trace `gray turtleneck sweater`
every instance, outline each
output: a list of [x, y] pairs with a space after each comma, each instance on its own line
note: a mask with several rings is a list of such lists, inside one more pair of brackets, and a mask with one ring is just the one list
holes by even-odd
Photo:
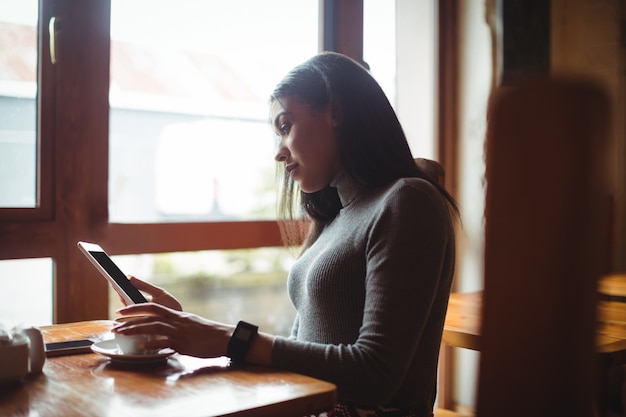
[[290, 338], [277, 337], [274, 342], [272, 360], [273, 366], [305, 374], [335, 383], [338, 387], [339, 400], [366, 406], [410, 408], [425, 414], [430, 413], [435, 400], [438, 357], [443, 326], [454, 269], [455, 247], [452, 221], [445, 199], [437, 189], [425, 180], [414, 178], [399, 179], [384, 187], [368, 190], [357, 187], [354, 182], [342, 177], [335, 183], [343, 206], [336, 218], [325, 228], [314, 244], [303, 253], [290, 272], [288, 280], [289, 295], [297, 313]]

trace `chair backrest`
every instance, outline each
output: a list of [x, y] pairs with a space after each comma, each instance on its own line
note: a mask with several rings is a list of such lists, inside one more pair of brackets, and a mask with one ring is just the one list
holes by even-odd
[[605, 194], [608, 182], [605, 127], [607, 122], [608, 100], [601, 89], [589, 83], [573, 81], [544, 80], [497, 90], [490, 104], [486, 150], [485, 255], [483, 319], [477, 405], [477, 417], [554, 416], [592, 416], [595, 408], [595, 355], [596, 284], [601, 274], [607, 248]]
[[422, 158], [416, 158], [415, 161], [416, 165], [433, 181], [442, 186], [444, 186], [445, 180], [445, 171], [441, 165], [436, 161], [428, 159]]

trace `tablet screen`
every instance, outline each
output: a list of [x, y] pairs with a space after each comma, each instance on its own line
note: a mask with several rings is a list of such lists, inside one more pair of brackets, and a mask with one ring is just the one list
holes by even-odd
[[89, 252], [94, 258], [105, 270], [118, 284], [127, 295], [136, 303], [144, 303], [148, 301], [145, 298], [132, 284], [121, 270], [117, 266], [105, 252], [89, 251]]
[[98, 244], [83, 242], [78, 242], [78, 246], [81, 250], [113, 286], [118, 293], [124, 298], [127, 303], [144, 303], [148, 302], [141, 292], [130, 282], [126, 275], [119, 268], [102, 248]]

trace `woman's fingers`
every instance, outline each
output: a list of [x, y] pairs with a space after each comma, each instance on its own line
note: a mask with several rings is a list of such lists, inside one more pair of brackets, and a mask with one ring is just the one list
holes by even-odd
[[115, 327], [110, 330], [114, 333], [117, 333], [130, 335], [139, 334], [155, 334], [168, 336], [170, 337], [176, 335], [176, 328], [166, 322], [147, 317], [140, 319], [134, 320]]
[[174, 310], [162, 305], [154, 303], [142, 303], [138, 304], [134, 304], [126, 306], [117, 310], [117, 313], [121, 314], [125, 316], [130, 315], [148, 315], [162, 317], [176, 317], [179, 313], [178, 311]]
[[111, 332], [126, 335], [132, 335], [145, 334], [154, 335], [154, 339], [143, 342], [143, 349], [154, 349], [171, 348], [177, 351], [184, 350], [185, 346], [179, 342], [182, 336], [180, 327], [181, 323], [175, 318], [163, 319], [151, 316], [146, 317], [130, 321], [122, 324], [111, 329]]
[[134, 276], [130, 275], [128, 275], [128, 277], [131, 282], [135, 287], [141, 291], [145, 291], [149, 294], [158, 293], [164, 292], [162, 291], [164, 290], [147, 282], [139, 279]]
[[137, 278], [131, 275], [128, 276], [128, 277], [132, 284], [139, 290], [146, 293], [150, 296], [148, 300], [165, 306], [175, 310], [182, 311], [182, 307], [179, 301], [164, 289]]
[[144, 334], [157, 335], [154, 341], [146, 342], [145, 347], [152, 349], [169, 347], [182, 354], [200, 357], [214, 357], [224, 355], [226, 351], [228, 341], [233, 330], [233, 326], [210, 321], [194, 314], [180, 312], [152, 303], [129, 306], [119, 311], [125, 314], [144, 314], [144, 317], [131, 320], [113, 328], [111, 332], [127, 335]]
[[[150, 350], [166, 348], [172, 348], [177, 351], [177, 347], [173, 342], [176, 338], [176, 328], [166, 323], [159, 321], [154, 322], [154, 318], [147, 317], [142, 319], [133, 320], [111, 329], [111, 332], [126, 335], [149, 334], [154, 336], [150, 339], [142, 343], [142, 348]], [[153, 321], [146, 322], [146, 320], [151, 320]]]

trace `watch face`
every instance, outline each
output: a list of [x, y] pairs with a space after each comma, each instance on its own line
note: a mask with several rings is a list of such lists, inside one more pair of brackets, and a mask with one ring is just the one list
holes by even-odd
[[252, 333], [251, 329], [243, 327], [238, 327], [235, 332], [234, 337], [241, 340], [246, 341], [251, 337]]

